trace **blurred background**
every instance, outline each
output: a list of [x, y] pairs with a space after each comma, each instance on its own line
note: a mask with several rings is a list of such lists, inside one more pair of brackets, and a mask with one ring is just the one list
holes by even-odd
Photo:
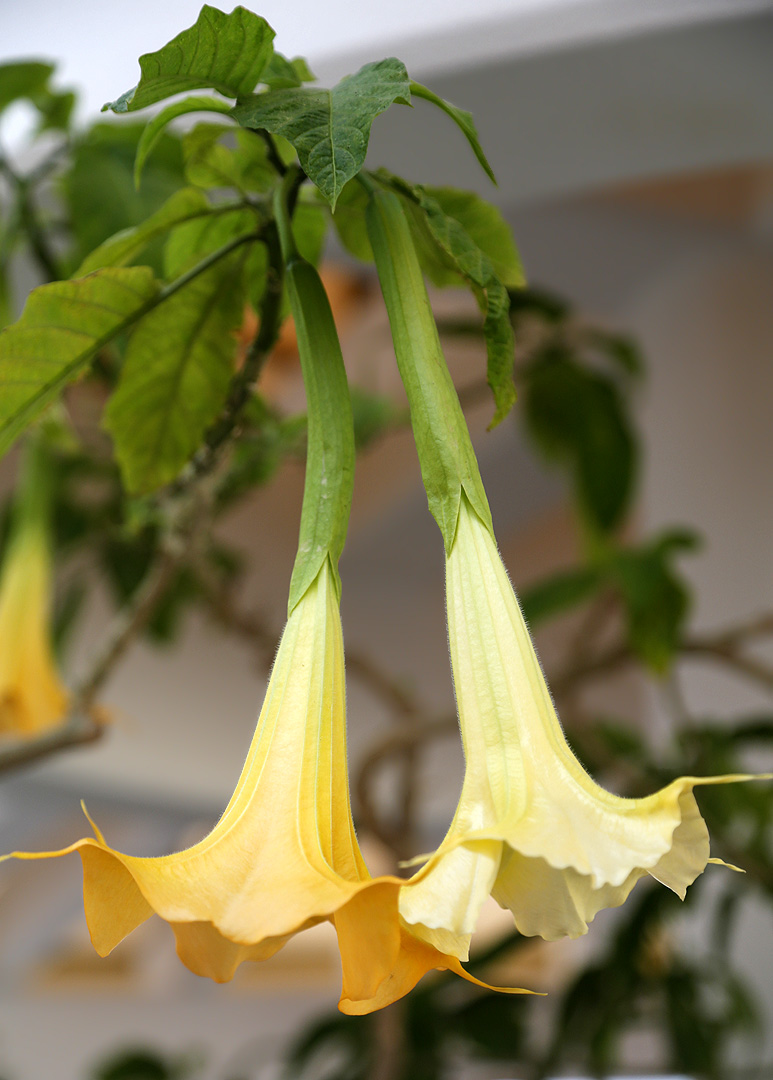
[[[453, 126], [426, 106], [391, 110], [374, 125], [368, 160], [422, 183], [472, 188], [497, 204], [512, 225], [529, 281], [562, 297], [585, 323], [635, 340], [647, 366], [626, 397], [641, 447], [634, 508], [625, 529], [632, 543], [675, 525], [697, 530], [704, 542], [679, 568], [695, 594], [688, 629], [695, 642], [773, 610], [773, 442], [773, 4], [768, 0], [452, 0], [384, 5], [266, 1], [258, 11], [275, 27], [279, 49], [304, 56], [327, 86], [371, 59], [399, 55], [414, 77], [473, 114], [500, 184], [491, 188]], [[85, 1080], [95, 1063], [127, 1045], [185, 1057], [209, 1080], [276, 1080], [288, 1045], [308, 1023], [335, 1007], [340, 979], [333, 934], [326, 926], [295, 940], [268, 964], [247, 966], [224, 988], [196, 978], [175, 960], [169, 927], [152, 919], [105, 961], [92, 953], [82, 915], [80, 860], [4, 866], [0, 886], [0, 1075], [11, 1080]], [[1, 850], [57, 848], [84, 834], [81, 797], [113, 846], [136, 854], [158, 854], [184, 847], [210, 827], [229, 798], [253, 729], [272, 654], [193, 609], [170, 644], [137, 643], [102, 695], [117, 715], [105, 739], [7, 776], [0, 788]], [[349, 678], [350, 756], [353, 775], [393, 731], [394, 718], [367, 671], [369, 662], [435, 717], [453, 710], [444, 621], [442, 544], [426, 506], [410, 432], [401, 428], [373, 441], [360, 456], [351, 533], [342, 564], [344, 638], [359, 659]], [[477, 392], [485, 362], [481, 341], [458, 330], [475, 314], [467, 295], [447, 291], [434, 297], [451, 371], [463, 390], [503, 555], [517, 590], [577, 564], [582, 555], [571, 479], [535, 451], [520, 409], [490, 434], [491, 403]], [[137, 81], [137, 55], [156, 49], [197, 18], [198, 0], [110, 7], [84, 0], [26, 0], [0, 9], [1, 59], [40, 58], [57, 63], [57, 84], [78, 91], [77, 125], [91, 123], [101, 106]], [[623, 718], [656, 749], [668, 745], [675, 706], [697, 722], [770, 717], [770, 686], [694, 649], [681, 654], [671, 678], [654, 680], [629, 664], [582, 688], [579, 712]], [[249, 561], [238, 600], [274, 634], [281, 630], [300, 510], [303, 463], [289, 459], [272, 482], [223, 517], [219, 535]], [[337, 315], [352, 383], [402, 405], [386, 317], [370, 275], [333, 240], [326, 255], [342, 297]], [[731, 953], [760, 1011], [754, 1044], [731, 1040], [728, 1059], [748, 1076], [773, 1075], [773, 907], [750, 887], [736, 916]], [[529, 1021], [546, 1042], [561, 990], [614, 940], [622, 913], [602, 912], [583, 940], [517, 950], [506, 976], [552, 991], [544, 1012], [530, 1004]], [[439, 738], [416, 764], [423, 840], [439, 840], [455, 807], [464, 767], [456, 738]], [[723, 872], [711, 867], [700, 896], [676, 938], [687, 954], [711, 945]], [[624, 1035], [616, 1068], [634, 1075], [667, 1070], [662, 1047], [645, 1025]], [[78, 672], [109, 617], [110, 599], [98, 588], [90, 596], [67, 656], [67, 671]], [[292, 343], [266, 371], [266, 392], [283, 412], [304, 407]], [[561, 671], [583, 621], [573, 612], [536, 629], [545, 669]], [[396, 812], [400, 778], [387, 752], [367, 773], [382, 822]], [[479, 1079], [529, 1074], [514, 1051], [509, 1065], [457, 1055], [441, 1075]], [[387, 845], [354, 792], [361, 839], [373, 869], [391, 865]], [[19, 104], [3, 115], [0, 136], [6, 150], [23, 156], [31, 115]], [[509, 918], [492, 903], [481, 918], [484, 947], [508, 931]], [[35, 273], [22, 258], [14, 286], [18, 306]], [[770, 636], [751, 643], [760, 670], [773, 662]], [[748, 763], [764, 768], [764, 750]]]

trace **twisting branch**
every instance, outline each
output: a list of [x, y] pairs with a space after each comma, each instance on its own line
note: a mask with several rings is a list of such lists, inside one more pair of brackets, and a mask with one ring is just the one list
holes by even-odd
[[[744, 653], [744, 648], [758, 638], [773, 635], [773, 614], [766, 614], [715, 635], [696, 635], [685, 638], [678, 646], [678, 654], [683, 657], [698, 657], [718, 661], [764, 685], [767, 689], [773, 689], [773, 667]], [[594, 656], [585, 658], [579, 663], [570, 665], [551, 680], [551, 688], [556, 695], [564, 694], [579, 684], [606, 674], [621, 666], [639, 662], [639, 658], [627, 643], [614, 646]]]

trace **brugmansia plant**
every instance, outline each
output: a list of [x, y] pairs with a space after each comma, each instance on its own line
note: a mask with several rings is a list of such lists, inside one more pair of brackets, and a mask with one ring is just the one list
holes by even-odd
[[[623, 905], [639, 879], [653, 878], [681, 898], [710, 862], [759, 866], [768, 856], [723, 845], [714, 859], [694, 788], [749, 780], [733, 752], [706, 754], [703, 742], [666, 773], [639, 745], [631, 755], [642, 772], [632, 798], [600, 788], [569, 748], [496, 544], [488, 501], [457, 394], [446, 366], [425, 284], [467, 286], [478, 302], [496, 425], [514, 406], [514, 331], [527, 319], [540, 329], [520, 370], [525, 421], [537, 447], [568, 469], [588, 542], [589, 564], [552, 580], [523, 599], [532, 620], [613, 594], [625, 614], [628, 653], [663, 675], [679, 648], [688, 602], [672, 558], [693, 541], [683, 530], [626, 548], [616, 538], [631, 498], [636, 449], [620, 389], [639, 372], [636, 353], [625, 340], [597, 331], [567, 333], [568, 313], [556, 299], [527, 289], [514, 242], [500, 212], [476, 195], [449, 187], [429, 188], [364, 165], [372, 123], [386, 108], [424, 100], [453, 120], [489, 178], [494, 179], [470, 115], [413, 80], [396, 58], [366, 65], [331, 89], [319, 89], [305, 62], [276, 52], [269, 23], [241, 7], [228, 14], [206, 5], [195, 24], [157, 52], [140, 57], [140, 83], [104, 107], [127, 115], [174, 98], [143, 125], [100, 124], [73, 141], [70, 164], [56, 181], [70, 214], [72, 244], [64, 253], [48, 244], [31, 178], [2, 163], [16, 211], [4, 236], [1, 285], [13, 250], [26, 244], [47, 282], [32, 292], [20, 318], [0, 334], [0, 449], [23, 439], [25, 467], [0, 577], [0, 726], [27, 741], [0, 761], [27, 760], [102, 732], [94, 697], [136, 633], [172, 634], [182, 605], [197, 601], [265, 645], [263, 628], [230, 609], [228, 588], [239, 566], [211, 537], [210, 523], [305, 445], [306, 475], [297, 557], [289, 587], [288, 616], [251, 746], [234, 794], [212, 833], [189, 849], [153, 859], [126, 855], [109, 846], [99, 830], [58, 852], [13, 852], [17, 859], [42, 859], [77, 851], [83, 862], [86, 917], [95, 949], [104, 956], [154, 912], [172, 925], [181, 961], [198, 974], [228, 981], [241, 962], [269, 959], [294, 935], [326, 919], [336, 927], [343, 972], [341, 1011], [364, 1015], [403, 998], [431, 970], [446, 970], [482, 987], [475, 960], [465, 969], [479, 911], [489, 894], [512, 913], [519, 936], [576, 937], [602, 908]], [[381, 402], [350, 394], [333, 315], [316, 267], [330, 222], [351, 254], [375, 263], [405, 389], [428, 503], [443, 536], [451, 665], [467, 768], [457, 811], [438, 850], [422, 856], [391, 839], [411, 874], [372, 877], [361, 854], [350, 807], [338, 561], [346, 538], [357, 445], [402, 421]], [[122, 606], [103, 649], [69, 699], [49, 655], [49, 550], [92, 550]], [[423, 1032], [404, 1076], [442, 1076], [439, 1029], [466, 1032], [489, 1052], [503, 1049], [471, 1003], [442, 1005], [443, 978], [417, 988], [405, 1007]], [[279, 416], [259, 394], [261, 372], [289, 315], [293, 318], [309, 413], [305, 426]], [[71, 98], [49, 89], [50, 67], [19, 64], [0, 69], [0, 105], [4, 78], [38, 107], [42, 124], [67, 130]], [[530, 1001], [487, 995], [482, 1005], [518, 1046], [516, 1013]], [[127, 190], [104, 211], [90, 186], [107, 161]], [[373, 1031], [352, 1026], [355, 1062], [349, 1075], [368, 1075]], [[295, 1048], [296, 1067], [338, 1026], [323, 1026]], [[736, 801], [756, 822], [760, 849], [769, 820], [750, 795]], [[178, 138], [170, 126], [180, 116], [210, 114]], [[101, 432], [83, 418], [95, 398], [101, 409]], [[563, 1019], [569, 1032], [577, 1010], [568, 995]], [[601, 422], [607, 442], [585, 437]], [[393, 688], [391, 698], [408, 714], [405, 696]], [[561, 1056], [553, 1047], [542, 1061], [552, 1067]], [[716, 803], [709, 823], [724, 825]]]

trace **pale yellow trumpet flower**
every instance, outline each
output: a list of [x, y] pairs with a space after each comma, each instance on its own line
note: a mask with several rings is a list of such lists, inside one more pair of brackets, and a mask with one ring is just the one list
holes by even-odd
[[565, 739], [521, 611], [490, 530], [463, 495], [455, 538], [447, 559], [447, 613], [452, 668], [466, 762], [465, 780], [455, 817], [428, 873], [401, 897], [400, 912], [414, 931], [443, 951], [465, 958], [480, 906], [489, 894], [513, 914], [517, 929], [550, 940], [583, 935], [599, 909], [621, 905], [639, 879], [649, 874], [681, 896], [710, 861], [708, 832], [693, 795], [694, 786], [744, 780], [749, 776], [682, 777], [649, 797], [630, 799], [610, 794], [595, 783], [576, 759]]
[[70, 696], [59, 675], [52, 651], [51, 618], [52, 573], [49, 533], [51, 463], [40, 440], [33, 435], [25, 448], [11, 519], [11, 527], [0, 573], [0, 734], [23, 739], [33, 739], [59, 726], [66, 718]]
[[60, 725], [66, 716], [69, 695], [59, 676], [53, 657], [50, 636], [51, 564], [47, 538], [43, 530], [26, 527], [21, 529], [10, 541], [0, 576], [0, 734], [23, 738], [32, 738]]
[[343, 970], [342, 1011], [360, 1013], [387, 1005], [409, 991], [430, 968], [450, 968], [472, 981], [454, 956], [446, 956], [411, 934], [398, 917], [398, 897], [404, 881], [398, 878], [371, 878], [360, 853], [351, 814], [347, 781], [344, 658], [338, 602], [330, 560], [326, 559], [317, 577], [291, 613], [277, 655], [254, 737], [234, 794], [215, 829], [195, 846], [169, 856], [145, 858], [126, 855], [110, 848], [100, 832], [56, 852], [13, 854], [20, 859], [44, 858], [78, 851], [83, 862], [85, 911], [92, 941], [99, 955], [106, 955], [128, 934], [155, 912], [172, 925], [180, 959], [194, 972], [221, 982], [231, 979], [242, 960], [264, 960], [278, 951], [292, 935], [328, 918], [337, 930]]

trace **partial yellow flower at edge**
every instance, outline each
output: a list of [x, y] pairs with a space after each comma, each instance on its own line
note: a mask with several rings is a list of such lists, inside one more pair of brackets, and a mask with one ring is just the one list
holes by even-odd
[[401, 897], [400, 912], [413, 931], [444, 951], [465, 959], [480, 907], [489, 894], [513, 914], [518, 931], [550, 940], [583, 935], [599, 909], [622, 905], [638, 879], [649, 874], [681, 896], [709, 862], [709, 836], [692, 791], [695, 786], [753, 779], [747, 776], [683, 777], [647, 798], [629, 799], [610, 794], [595, 783], [574, 756], [565, 739], [521, 611], [491, 533], [463, 495], [456, 537], [447, 560], [447, 606], [450, 652], [466, 762], [465, 780], [455, 817], [428, 873]]
[[0, 575], [0, 734], [31, 738], [58, 726], [65, 719], [70, 695], [59, 677], [51, 650], [50, 628], [51, 565], [46, 530], [33, 524], [24, 524], [10, 539]]
[[327, 918], [337, 930], [343, 970], [342, 1012], [363, 1013], [382, 1007], [404, 995], [431, 968], [451, 968], [472, 981], [456, 959], [415, 938], [398, 917], [398, 897], [406, 882], [398, 878], [371, 878], [362, 858], [352, 822], [347, 780], [343, 641], [331, 564], [327, 561], [290, 616], [278, 652], [253, 741], [237, 787], [219, 822], [207, 837], [189, 849], [163, 857], [145, 858], [126, 855], [110, 848], [99, 831], [61, 851], [38, 853], [14, 852], [13, 857], [26, 859], [54, 857], [78, 850], [83, 863], [85, 912], [94, 948], [104, 956], [154, 912], [172, 925], [180, 959], [194, 972], [221, 982], [231, 979], [241, 961], [270, 958], [294, 934]]

